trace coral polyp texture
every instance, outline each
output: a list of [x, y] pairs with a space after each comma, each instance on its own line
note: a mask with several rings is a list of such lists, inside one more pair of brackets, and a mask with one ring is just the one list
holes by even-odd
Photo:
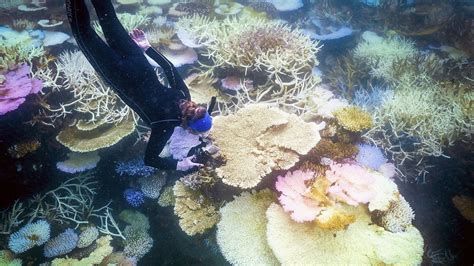
[[323, 128], [324, 124], [307, 123], [297, 116], [263, 104], [249, 105], [232, 115], [216, 117], [212, 133], [216, 144], [220, 149], [221, 154], [227, 159], [226, 164], [217, 168], [216, 172], [223, 182], [229, 185], [242, 188], [251, 188], [257, 185], [263, 177], [275, 170], [289, 169], [299, 161], [300, 156], [307, 154], [320, 140], [319, 130]]
[[370, 129], [373, 125], [373, 121], [371, 115], [367, 112], [356, 106], [348, 106], [350, 107], [345, 107], [334, 112], [334, 115], [339, 125], [343, 127], [343, 128], [352, 132], [358, 132]]
[[266, 241], [266, 220], [265, 213], [268, 207], [276, 198], [270, 190], [266, 189], [261, 191], [252, 193], [244, 192], [219, 210], [222, 218], [217, 225], [217, 231], [216, 236], [219, 247], [226, 260], [233, 265], [277, 265], [278, 263]]
[[62, 233], [55, 237], [51, 239], [45, 244], [44, 249], [44, 257], [50, 258], [66, 254], [72, 251], [77, 245], [79, 239], [78, 235], [74, 231], [74, 230], [69, 228]]
[[81, 266], [98, 265], [108, 256], [113, 252], [113, 247], [109, 244], [112, 240], [112, 236], [102, 236], [95, 241], [95, 249], [86, 257], [80, 259], [72, 258], [60, 258], [54, 259], [51, 263], [51, 265], [56, 266], [70, 266], [72, 265], [77, 266]]
[[39, 220], [35, 222], [27, 224], [18, 231], [12, 234], [9, 239], [8, 246], [13, 252], [18, 253], [22, 253], [36, 246], [42, 245], [48, 241], [50, 237], [50, 225], [47, 221], [43, 220]]
[[220, 219], [219, 213], [209, 200], [204, 195], [185, 186], [181, 181], [177, 181], [173, 188], [175, 199], [174, 212], [179, 218], [179, 224], [182, 230], [187, 234], [191, 236], [204, 233], [214, 226]]
[[354, 222], [348, 225], [347, 229], [340, 231], [321, 229], [317, 224], [307, 223], [295, 223], [278, 204], [271, 204], [266, 213], [267, 219], [267, 241], [277, 259], [283, 265], [292, 265], [296, 262], [302, 265], [324, 264], [331, 265], [341, 265], [352, 264], [357, 265], [378, 264], [416, 265], [421, 263], [423, 252], [423, 239], [419, 231], [413, 226], [408, 227], [405, 232], [395, 233], [389, 232], [371, 222], [370, 216], [365, 207], [361, 206], [355, 209], [354, 214], [356, 218]]

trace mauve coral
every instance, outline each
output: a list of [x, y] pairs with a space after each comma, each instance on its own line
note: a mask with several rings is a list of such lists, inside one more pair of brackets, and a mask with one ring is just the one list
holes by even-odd
[[4, 82], [0, 84], [0, 116], [8, 112], [16, 109], [25, 101], [25, 97], [30, 94], [39, 92], [43, 86], [42, 81], [34, 78], [29, 78], [28, 75], [30, 72], [30, 68], [27, 64], [23, 64], [16, 69], [12, 71], [10, 71], [4, 75]]

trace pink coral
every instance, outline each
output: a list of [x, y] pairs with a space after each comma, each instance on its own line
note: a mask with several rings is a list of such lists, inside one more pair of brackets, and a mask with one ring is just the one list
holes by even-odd
[[332, 183], [328, 190], [329, 196], [338, 200], [354, 206], [367, 203], [376, 196], [376, 192], [373, 187], [376, 178], [375, 174], [360, 166], [355, 164], [336, 164], [334, 163], [330, 165], [330, 170], [326, 170], [326, 178]]
[[34, 78], [29, 78], [28, 75], [30, 71], [30, 67], [26, 64], [22, 64], [21, 66], [14, 70], [9, 72], [4, 75], [5, 80], [0, 86], [0, 116], [8, 112], [16, 109], [25, 101], [25, 97], [30, 94], [39, 92], [43, 86], [42, 81]]
[[289, 172], [284, 176], [278, 176], [278, 179], [275, 185], [277, 190], [282, 193], [279, 200], [285, 211], [291, 213], [291, 218], [296, 221], [299, 222], [311, 221], [315, 219], [320, 212], [319, 202], [304, 195], [308, 193], [309, 189], [305, 183], [305, 181], [311, 180], [314, 176], [314, 172], [310, 171], [303, 172], [303, 171], [298, 170], [293, 172]]

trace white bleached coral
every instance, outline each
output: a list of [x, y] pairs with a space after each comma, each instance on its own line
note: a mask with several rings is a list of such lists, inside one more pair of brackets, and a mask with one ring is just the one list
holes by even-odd
[[297, 163], [300, 156], [307, 154], [320, 140], [319, 130], [324, 126], [323, 124], [307, 123], [297, 116], [263, 104], [247, 105], [232, 116], [216, 117], [212, 134], [215, 139], [215, 143], [220, 149], [221, 154], [227, 158], [227, 163], [215, 170], [224, 183], [233, 186], [244, 188], [250, 188], [256, 186], [264, 176], [277, 169], [288, 169]]
[[221, 219], [217, 226], [216, 238], [221, 251], [227, 260], [233, 265], [276, 265], [278, 263], [266, 241], [266, 220], [265, 213], [268, 207], [275, 199], [274, 194], [267, 189], [253, 194], [245, 192], [240, 195], [220, 209]]

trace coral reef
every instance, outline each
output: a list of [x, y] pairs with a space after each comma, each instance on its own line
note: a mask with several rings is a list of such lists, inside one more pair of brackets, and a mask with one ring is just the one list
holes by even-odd
[[[284, 176], [278, 176], [277, 182], [275, 184], [276, 189], [282, 193], [279, 198], [279, 200], [285, 211], [290, 213], [291, 218], [295, 221], [299, 222], [312, 221], [316, 219], [322, 208], [319, 201], [306, 196], [308, 188], [304, 182], [314, 179], [314, 172], [309, 172], [295, 171], [293, 172], [289, 172]], [[326, 191], [323, 192], [325, 195]]]
[[9, 266], [22, 266], [22, 261], [23, 260], [14, 258], [13, 254], [8, 250], [0, 250], [0, 265]]
[[438, 83], [425, 74], [416, 76], [408, 74], [400, 78], [397, 84], [392, 97], [386, 99], [373, 111], [374, 123], [374, 128], [367, 132], [364, 136], [368, 141], [385, 150], [398, 167], [404, 168], [405, 178], [419, 177], [422, 182], [427, 171], [427, 157], [433, 157], [444, 156], [444, 149], [458, 140], [469, 139], [472, 134], [470, 122], [473, 118], [472, 112], [469, 113], [470, 108], [463, 108], [465, 102], [472, 102], [472, 99], [465, 101], [470, 97], [467, 92], [462, 90], [454, 92]]
[[373, 121], [371, 115], [367, 112], [356, 106], [350, 106], [338, 110], [333, 113], [339, 125], [343, 127], [343, 128], [352, 132], [359, 132], [370, 129], [373, 125]]
[[82, 229], [81, 233], [79, 235], [79, 239], [77, 245], [78, 248], [82, 248], [86, 247], [90, 245], [98, 238], [99, 234], [99, 232], [96, 226], [86, 226], [86, 227]]
[[409, 204], [404, 198], [403, 196], [399, 195], [396, 199], [391, 201], [388, 209], [382, 212], [375, 211], [373, 214], [375, 216], [374, 220], [378, 225], [383, 227], [387, 230], [394, 233], [403, 232], [410, 226], [415, 217], [414, 213]]
[[60, 258], [54, 259], [51, 263], [52, 266], [82, 266], [97, 265], [101, 263], [104, 259], [112, 253], [113, 249], [110, 243], [113, 239], [109, 236], [102, 236], [95, 241], [96, 247], [94, 251], [90, 253], [88, 257], [80, 259], [66, 258]]
[[173, 188], [175, 199], [174, 212], [179, 218], [179, 224], [182, 230], [187, 234], [191, 236], [204, 233], [215, 225], [220, 220], [219, 214], [211, 202], [198, 192], [187, 188], [184, 184], [177, 180]]
[[150, 225], [148, 217], [139, 211], [126, 209], [126, 210], [121, 211], [119, 215], [119, 219], [128, 224], [133, 226], [134, 227], [141, 228], [146, 231], [146, 230], [150, 229]]
[[174, 206], [175, 202], [175, 199], [173, 190], [173, 186], [168, 186], [164, 188], [158, 200], [158, 203], [161, 207], [165, 207]]
[[145, 197], [147, 197], [153, 199], [157, 199], [160, 195], [161, 188], [165, 185], [166, 181], [166, 179], [163, 173], [158, 173], [156, 174], [151, 176], [145, 177], [140, 178], [138, 181], [140, 185], [140, 188]]
[[364, 166], [370, 168], [374, 170], [378, 170], [382, 165], [386, 163], [387, 160], [384, 155], [381, 149], [375, 146], [370, 145], [366, 144], [359, 144], [358, 147], [359, 152], [357, 154], [355, 158], [355, 159], [359, 165]]
[[67, 160], [56, 163], [56, 167], [60, 170], [67, 173], [76, 173], [81, 172], [95, 168], [101, 157], [95, 152], [88, 152], [86, 153], [67, 153], [68, 158]]
[[291, 115], [275, 108], [271, 108], [267, 105], [258, 104], [248, 106], [240, 110], [236, 114], [223, 117], [216, 117], [212, 134], [216, 145], [220, 148], [220, 152], [227, 160], [226, 164], [216, 169], [217, 174], [225, 184], [243, 188], [250, 188], [256, 186], [265, 175], [276, 169], [289, 169], [299, 160], [299, 156], [307, 154], [320, 140], [319, 131], [325, 126], [304, 122], [295, 115]]
[[66, 254], [72, 251], [77, 245], [79, 237], [74, 231], [73, 229], [68, 228], [62, 233], [46, 242], [44, 249], [44, 257], [50, 258]]
[[33, 223], [29, 223], [24, 226], [18, 231], [10, 235], [9, 239], [8, 246], [10, 250], [16, 253], [22, 253], [36, 246], [41, 246], [49, 240], [50, 236], [50, 225], [47, 221], [43, 220], [39, 220]]
[[326, 138], [322, 138], [320, 142], [316, 146], [315, 148], [311, 150], [309, 154], [311, 161], [319, 162], [320, 158], [326, 157], [336, 161], [337, 160], [348, 158], [357, 153], [358, 149], [356, 145], [346, 143], [338, 142], [334, 142], [330, 139]]
[[417, 53], [417, 51], [413, 42], [407, 39], [399, 37], [384, 38], [377, 35], [373, 32], [366, 31], [362, 35], [363, 41], [359, 43], [354, 52], [354, 56], [356, 60], [360, 60], [367, 64], [371, 69], [370, 74], [375, 77], [382, 78], [388, 80], [392, 80], [393, 65], [396, 61], [410, 59], [414, 57]]
[[145, 201], [144, 197], [144, 193], [137, 189], [131, 188], [124, 190], [123, 195], [123, 196], [129, 205], [136, 208], [137, 207], [141, 206], [144, 202]]
[[42, 106], [44, 110], [39, 115], [45, 124], [49, 125], [53, 125], [56, 120], [71, 116], [85, 121], [90, 124], [116, 124], [126, 120], [133, 120], [134, 123], [138, 120], [138, 116], [126, 105], [122, 101], [113, 91], [113, 90], [104, 83], [83, 54], [77, 51], [62, 53], [56, 63], [56, 73], [43, 76], [56, 76], [48, 78], [52, 80], [49, 85], [53, 89], [50, 94], [55, 94], [65, 92], [69, 92], [69, 99], [61, 100], [58, 105], [49, 100], [50, 95], [44, 99]]
[[156, 169], [152, 167], [146, 166], [144, 163], [144, 159], [141, 157], [126, 161], [122, 161], [117, 163], [115, 167], [115, 172], [121, 176], [123, 175], [136, 176], [140, 176], [144, 177], [149, 176], [155, 173]]
[[296, 261], [304, 265], [321, 264], [372, 264], [376, 263], [393, 264], [404, 264], [409, 265], [421, 263], [423, 254], [423, 239], [419, 231], [411, 225], [405, 232], [397, 233], [391, 233], [372, 223], [369, 215], [365, 208], [361, 206], [355, 209], [355, 222], [350, 224], [345, 231], [336, 231], [323, 229], [315, 224], [307, 223], [295, 223], [278, 204], [271, 204], [266, 213], [268, 221], [267, 226], [267, 241], [277, 259], [284, 265], [292, 265]]
[[41, 145], [41, 144], [38, 140], [34, 139], [32, 140], [28, 140], [15, 144], [8, 148], [8, 152], [11, 157], [14, 158], [21, 158], [27, 155], [28, 154], [35, 152]]
[[119, 142], [123, 138], [134, 132], [135, 128], [135, 124], [133, 120], [126, 119], [115, 125], [113, 124], [107, 124], [100, 126], [93, 130], [83, 131], [74, 126], [65, 128], [56, 136], [56, 140], [73, 151], [78, 152], [89, 152], [104, 148], [109, 147]]
[[266, 220], [265, 213], [269, 205], [275, 200], [274, 193], [267, 189], [261, 191], [252, 193], [244, 192], [219, 210], [222, 218], [217, 225], [217, 231], [216, 236], [219, 247], [226, 260], [233, 265], [276, 265], [278, 263], [266, 241]]
[[0, 115], [4, 115], [6, 113], [17, 109], [21, 104], [25, 102], [25, 97], [31, 94], [35, 94], [39, 92], [43, 87], [42, 81], [38, 79], [29, 77], [30, 71], [30, 66], [26, 64], [23, 64], [17, 68], [2, 75], [2, 82], [0, 82]]
[[131, 225], [133, 226], [127, 226], [124, 230], [124, 235], [127, 239], [123, 241], [125, 245], [124, 250], [124, 254], [128, 257], [135, 257], [139, 260], [141, 258], [149, 252], [153, 246], [154, 241], [149, 235], [147, 231], [142, 228], [138, 227]]

